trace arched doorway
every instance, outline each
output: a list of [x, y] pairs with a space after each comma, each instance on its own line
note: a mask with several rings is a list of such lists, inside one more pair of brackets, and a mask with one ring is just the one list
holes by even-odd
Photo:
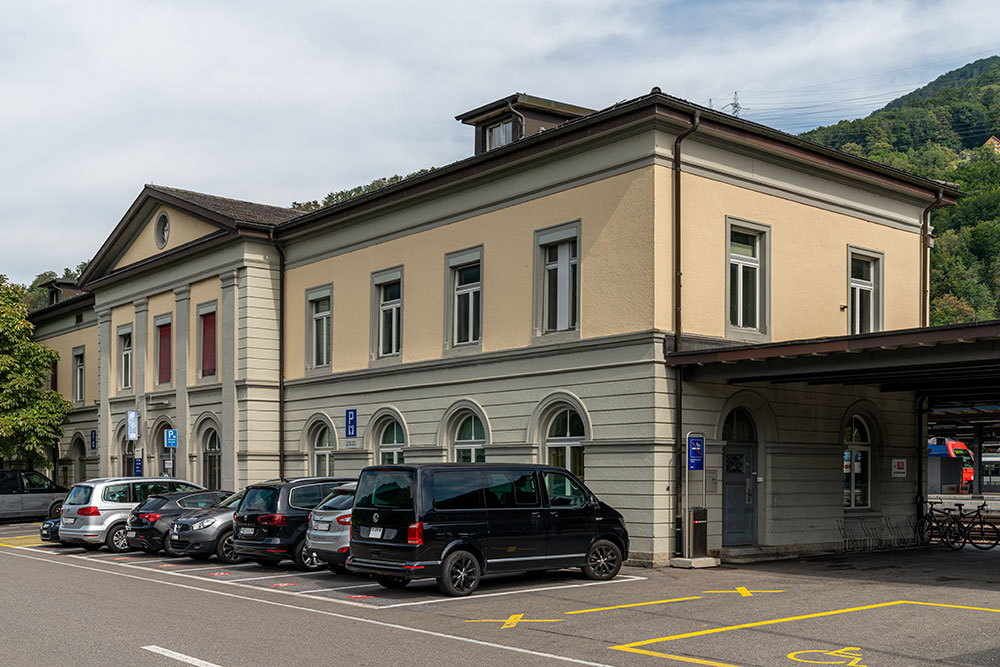
[[122, 444], [122, 476], [133, 476], [135, 473], [135, 442], [130, 440], [124, 440]]
[[70, 456], [73, 460], [74, 466], [72, 483], [76, 483], [84, 481], [87, 477], [87, 465], [86, 461], [87, 453], [85, 442], [82, 438], [76, 438], [70, 452]]
[[757, 447], [758, 441], [757, 428], [751, 415], [745, 408], [737, 407], [728, 414], [723, 425], [722, 438], [725, 443], [723, 449], [723, 527], [722, 546], [751, 546], [757, 543]]
[[203, 485], [207, 488], [213, 490], [218, 490], [222, 488], [221, 475], [222, 477], [221, 445], [217, 431], [213, 428], [209, 428], [206, 432], [204, 438], [203, 471]]

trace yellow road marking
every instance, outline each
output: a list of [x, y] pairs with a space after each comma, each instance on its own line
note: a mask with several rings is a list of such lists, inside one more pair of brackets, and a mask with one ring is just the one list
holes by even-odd
[[[849, 646], [842, 649], [826, 651], [822, 649], [801, 650], [787, 654], [787, 658], [799, 662], [814, 664], [837, 665], [845, 665], [848, 667], [868, 667], [860, 662], [863, 656], [852, 652], [860, 649], [860, 647]], [[805, 654], [815, 654], [819, 656], [846, 658], [846, 660], [829, 661], [827, 660], [810, 660], [798, 657]]]
[[33, 535], [12, 536], [3, 538], [4, 542], [0, 544], [0, 546], [14, 547], [23, 546], [40, 546], [45, 544], [37, 534]]
[[637, 647], [680, 639], [697, 637], [735, 630], [752, 628], [794, 621], [825, 617], [860, 611], [900, 605], [914, 605], [1000, 613], [1000, 609], [948, 604], [900, 600], [850, 608], [763, 621], [697, 631], [609, 647], [610, 649], [636, 653], [685, 662], [723, 667], [739, 667], [734, 665], [647, 650]]
[[565, 612], [567, 614], [579, 614], [618, 609], [668, 603], [701, 599], [701, 596], [688, 597], [629, 604], [581, 610]]
[[712, 594], [716, 594], [737, 593], [742, 597], [750, 597], [756, 593], [782, 593], [787, 591], [781, 590], [749, 590], [745, 587], [737, 587], [733, 590], [722, 590], [702, 591], [703, 593]]
[[501, 629], [515, 628], [520, 623], [551, 622], [560, 622], [564, 619], [524, 619], [522, 614], [514, 614], [506, 619], [481, 619], [467, 620], [463, 622], [496, 623], [502, 623]]

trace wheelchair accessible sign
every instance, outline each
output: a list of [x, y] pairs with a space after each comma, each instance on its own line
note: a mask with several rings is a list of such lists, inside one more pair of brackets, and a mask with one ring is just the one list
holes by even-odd
[[704, 471], [704, 435], [688, 435], [687, 441], [688, 449], [688, 471]]

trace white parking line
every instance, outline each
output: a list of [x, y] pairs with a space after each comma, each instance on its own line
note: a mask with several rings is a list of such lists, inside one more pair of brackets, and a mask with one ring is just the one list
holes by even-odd
[[320, 571], [290, 573], [257, 577], [245, 578], [237, 580], [240, 582], [254, 581], [261, 580], [282, 578], [298, 577], [325, 574], [331, 574], [324, 570], [318, 570]]
[[334, 618], [450, 640], [507, 651], [571, 663], [587, 665], [594, 667], [609, 667], [608, 665], [565, 656], [537, 651], [413, 627], [400, 624], [353, 616], [336, 612], [306, 607], [232, 593], [201, 588], [181, 583], [147, 578], [142, 576], [102, 569], [66, 561], [29, 555], [8, 550], [0, 550], [0, 556], [11, 556], [92, 571], [157, 584], [170, 586], [267, 605], [321, 615]]
[[246, 567], [260, 567], [255, 563], [250, 563], [227, 565], [221, 563], [214, 565], [191, 568], [187, 568], [182, 570], [178, 570], [175, 572], [189, 572], [207, 570], [222, 570]]
[[307, 593], [312, 594], [321, 592], [325, 592], [363, 588], [379, 588], [381, 587], [377, 584], [368, 583], [366, 584], [347, 586], [314, 590], [303, 591], [298, 594]]
[[171, 658], [175, 660], [200, 667], [219, 667], [218, 665], [160, 647], [153, 645], [141, 647], [142, 649]]

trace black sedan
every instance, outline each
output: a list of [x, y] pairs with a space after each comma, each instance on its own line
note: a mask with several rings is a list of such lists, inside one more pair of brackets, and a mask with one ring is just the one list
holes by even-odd
[[170, 530], [170, 549], [172, 553], [186, 555], [196, 560], [209, 559], [214, 553], [222, 563], [233, 564], [243, 561], [243, 557], [235, 553], [233, 546], [233, 515], [245, 493], [245, 489], [228, 497], [217, 507], [192, 512], [177, 518], [172, 522]]
[[149, 553], [156, 553], [162, 549], [169, 554], [174, 555], [169, 546], [169, 528], [172, 521], [179, 516], [190, 512], [218, 506], [232, 492], [199, 490], [192, 491], [150, 495], [147, 500], [131, 511], [126, 524], [126, 537], [130, 547]]

